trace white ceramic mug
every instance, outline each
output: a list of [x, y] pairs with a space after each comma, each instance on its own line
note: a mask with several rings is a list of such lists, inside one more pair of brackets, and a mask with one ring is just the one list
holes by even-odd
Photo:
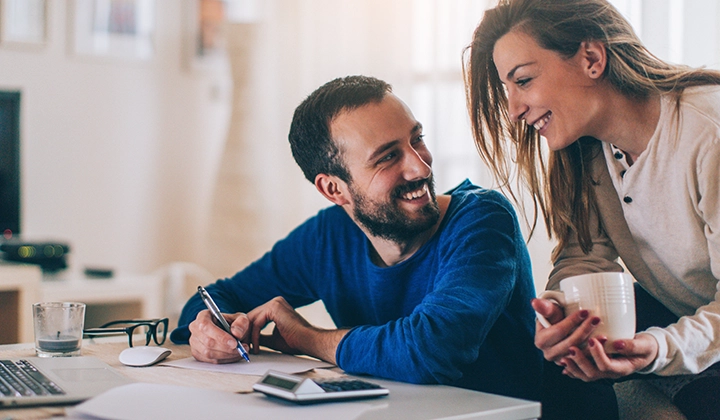
[[[591, 316], [598, 316], [601, 321], [593, 333], [591, 337], [600, 336], [608, 337], [604, 346], [606, 353], [616, 353], [612, 342], [619, 339], [630, 339], [634, 337], [636, 325], [633, 280], [631, 276], [625, 273], [612, 272], [584, 274], [567, 278], [560, 281], [560, 291], [545, 291], [538, 297], [556, 301], [564, 310], [566, 317], [580, 310], [588, 310]], [[539, 322], [546, 327], [550, 326], [549, 322], [541, 315], [537, 314]]]

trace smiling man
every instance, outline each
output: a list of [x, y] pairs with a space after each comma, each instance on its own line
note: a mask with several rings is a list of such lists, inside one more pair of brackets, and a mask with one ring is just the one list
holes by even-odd
[[[438, 383], [537, 400], [543, 358], [533, 344], [534, 318], [529, 302], [534, 295], [529, 256], [512, 207], [500, 194], [477, 187], [466, 181], [444, 195], [436, 196], [433, 182], [432, 157], [423, 140], [422, 126], [386, 82], [370, 77], [353, 76], [332, 80], [315, 91], [296, 109], [289, 136], [294, 158], [307, 178], [334, 205], [319, 212], [280, 241], [266, 255], [230, 278], [206, 287], [231, 325], [231, 333], [255, 354], [261, 345], [288, 353], [310, 355], [337, 365], [350, 374], [366, 374], [414, 383]], [[216, 326], [197, 295], [186, 304], [176, 330], [170, 336], [175, 343], [189, 343], [196, 359], [217, 364], [240, 360], [235, 339]], [[321, 299], [338, 328], [329, 330], [312, 326], [293, 309]], [[260, 335], [260, 330], [271, 321], [276, 324], [271, 336]]]

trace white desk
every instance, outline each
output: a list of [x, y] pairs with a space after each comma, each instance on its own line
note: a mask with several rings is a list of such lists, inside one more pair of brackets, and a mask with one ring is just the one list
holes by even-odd
[[[540, 417], [540, 403], [533, 402], [440, 385], [415, 385], [376, 379], [368, 379], [390, 389], [390, 396], [377, 399], [353, 401], [346, 409], [353, 407], [354, 419], [424, 420], [444, 418], [462, 419], [511, 420], [531, 419]], [[231, 396], [237, 399], [238, 408], [225, 418], [233, 418], [244, 409], [263, 410], [263, 419], [271, 419], [281, 407], [284, 412], [289, 408], [298, 413], [308, 412], [306, 407], [270, 399], [258, 393], [250, 393], [253, 384], [258, 380], [258, 376], [242, 375], [174, 368], [165, 366], [156, 366], [145, 368], [132, 368], [121, 365], [117, 359], [118, 355], [127, 345], [124, 341], [84, 340], [82, 354], [98, 357], [132, 379], [141, 382], [170, 385], [178, 385], [244, 394]], [[45, 408], [0, 410], [0, 417], [25, 418], [47, 418], [53, 415], [62, 415], [63, 408]], [[26, 357], [34, 355], [31, 344], [0, 346], [0, 357]], [[313, 418], [347, 418], [347, 416], [337, 417], [338, 409], [343, 407], [343, 402], [324, 404], [312, 407], [321, 411], [321, 415]], [[165, 346], [173, 351], [169, 360], [190, 357], [189, 345], [179, 346], [166, 342]], [[333, 371], [322, 370], [308, 375], [328, 376], [340, 374]], [[358, 404], [363, 404], [365, 409], [357, 411]], [[192, 402], [201, 405], [201, 400]]]
[[540, 417], [540, 403], [521, 400], [453, 387], [438, 385], [415, 385], [376, 379], [369, 379], [391, 390], [390, 395], [381, 399], [365, 401], [373, 407], [356, 419], [391, 420], [398, 420], [449, 419], [475, 419], [500, 420], [535, 419]]

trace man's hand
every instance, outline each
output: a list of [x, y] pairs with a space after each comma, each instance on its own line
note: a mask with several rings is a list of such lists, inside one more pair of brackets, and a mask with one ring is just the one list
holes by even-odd
[[552, 325], [548, 327], [544, 327], [536, 320], [535, 346], [542, 351], [545, 359], [560, 364], [560, 359], [568, 355], [571, 347], [577, 347], [586, 342], [601, 320], [597, 317], [591, 316], [587, 310], [581, 310], [568, 317], [564, 317], [563, 309], [552, 301], [545, 299], [534, 299], [530, 302], [534, 310], [545, 317]]
[[[231, 326], [232, 336], [215, 324], [211, 313], [207, 310], [200, 311], [195, 320], [189, 324], [189, 329], [191, 333], [189, 341], [191, 348], [192, 355], [199, 361], [218, 364], [235, 362], [242, 358], [237, 349], [237, 343], [236, 338], [244, 340], [249, 327], [249, 323], [247, 315], [241, 313], [231, 314], [223, 314], [225, 318]], [[247, 344], [243, 344], [246, 350], [250, 350]]]
[[615, 379], [629, 375], [650, 365], [657, 358], [658, 344], [653, 335], [640, 333], [632, 339], [624, 340], [617, 340], [612, 343], [617, 353], [610, 356], [606, 354], [601, 341], [596, 338], [589, 339], [586, 353], [575, 347], [571, 347], [569, 355], [560, 360], [560, 365], [565, 367], [563, 373], [571, 377], [580, 379], [586, 382], [606, 378]]
[[[324, 330], [312, 326], [281, 297], [277, 297], [251, 311], [247, 314], [251, 328], [251, 340], [253, 352], [258, 353], [260, 344], [284, 353], [309, 355], [336, 365], [335, 354], [338, 344], [348, 330]], [[275, 323], [273, 334], [269, 336], [261, 336], [260, 332], [270, 321]]]

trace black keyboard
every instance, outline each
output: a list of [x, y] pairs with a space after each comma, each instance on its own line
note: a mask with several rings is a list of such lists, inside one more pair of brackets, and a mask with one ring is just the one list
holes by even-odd
[[49, 395], [62, 395], [66, 393], [63, 390], [29, 362], [25, 360], [14, 361], [8, 360], [0, 360], [0, 393], [4, 396], [13, 396], [17, 397], [26, 396]]
[[318, 384], [321, 388], [327, 392], [336, 392], [360, 390], [377, 389], [381, 388], [379, 385], [361, 380], [325, 380], [317, 379], [313, 381]]

